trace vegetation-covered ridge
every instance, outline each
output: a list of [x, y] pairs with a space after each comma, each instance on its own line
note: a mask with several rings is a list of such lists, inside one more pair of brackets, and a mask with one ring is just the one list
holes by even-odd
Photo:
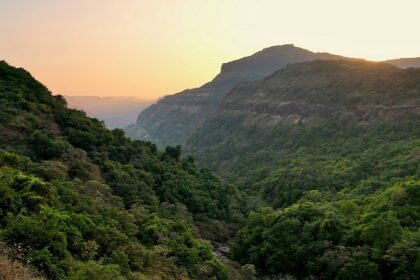
[[420, 69], [402, 70], [387, 64], [362, 61], [317, 61], [292, 65], [282, 69], [262, 81], [239, 85], [227, 95], [216, 117], [206, 122], [189, 141], [189, 148], [200, 162], [237, 184], [241, 190], [249, 195], [250, 207], [255, 209], [237, 235], [232, 252], [234, 258], [243, 264], [254, 264], [258, 274], [270, 276], [291, 274], [298, 278], [313, 277], [320, 279], [417, 279], [420, 266], [420, 149]]
[[[349, 58], [333, 54], [314, 52], [290, 44], [282, 45], [269, 47], [248, 56], [222, 64], [220, 73], [211, 81], [198, 88], [190, 89], [171, 95], [166, 96], [153, 105], [140, 113], [136, 123], [125, 128], [128, 135], [134, 139], [149, 140], [157, 144], [159, 148], [163, 148], [167, 145], [184, 145], [189, 137], [208, 120], [217, 115], [220, 106], [223, 102], [224, 98], [233, 88], [241, 83], [257, 81], [269, 76], [278, 70], [290, 64], [318, 60], [353, 60]], [[403, 68], [420, 67], [420, 58], [404, 58], [385, 61], [390, 64]]]
[[168, 147], [165, 152], [158, 152], [155, 145], [147, 142], [132, 141], [125, 137], [122, 130], [107, 130], [100, 121], [86, 117], [84, 112], [68, 109], [62, 96], [52, 96], [47, 88], [38, 82], [25, 70], [12, 67], [0, 61], [0, 238], [10, 246], [20, 246], [23, 250], [21, 261], [30, 263], [51, 279], [227, 279], [226, 269], [213, 257], [211, 247], [208, 243], [198, 239], [192, 225], [194, 221], [207, 221], [211, 219], [234, 220], [238, 217], [239, 194], [232, 185], [223, 183], [209, 172], [196, 168], [192, 158], [180, 158], [180, 147]]
[[317, 53], [288, 44], [287, 45], [275, 46], [264, 49], [249, 56], [222, 64], [220, 73], [211, 81], [198, 88], [192, 89], [188, 89], [176, 94], [166, 96], [142, 112], [140, 114], [136, 123], [126, 128], [127, 134], [134, 139], [144, 139], [149, 140], [157, 144], [161, 148], [167, 145], [172, 145], [183, 144], [190, 135], [208, 119], [216, 114], [219, 106], [226, 94], [239, 83], [250, 81], [256, 81], [268, 76], [274, 72], [290, 63], [323, 59], [345, 59], [344, 57], [327, 53]]

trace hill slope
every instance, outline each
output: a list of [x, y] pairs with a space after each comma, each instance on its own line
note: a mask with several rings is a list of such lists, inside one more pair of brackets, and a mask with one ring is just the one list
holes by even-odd
[[[389, 64], [360, 61], [342, 61], [317, 61], [310, 63], [301, 63], [287, 66], [261, 81], [238, 85], [225, 97], [216, 116], [209, 120], [188, 140], [186, 148], [198, 157], [201, 162], [227, 176], [235, 175], [242, 167], [247, 171], [251, 158], [245, 161], [247, 152], [254, 153], [256, 149], [264, 150], [268, 148], [283, 149], [284, 139], [290, 132], [294, 138], [287, 140], [289, 145], [292, 140], [306, 131], [313, 131], [327, 125], [337, 125], [338, 129], [353, 129], [367, 132], [384, 123], [416, 122], [420, 115], [420, 92], [418, 81], [419, 70], [402, 70]], [[280, 154], [271, 154], [268, 158], [280, 158]], [[301, 143], [310, 139], [299, 139]]]
[[104, 121], [106, 126], [111, 129], [116, 128], [123, 128], [135, 122], [139, 113], [152, 104], [154, 101], [140, 99], [135, 97], [111, 97], [89, 96], [65, 96], [69, 108], [81, 110], [87, 113], [88, 116]]
[[18, 245], [22, 252], [21, 262], [29, 262], [51, 279], [227, 279], [226, 269], [213, 257], [209, 243], [197, 239], [192, 222], [219, 219], [227, 221], [235, 219], [238, 194], [233, 186], [222, 183], [208, 171], [196, 169], [191, 158], [181, 159], [179, 147], [169, 148], [164, 152], [158, 152], [155, 145], [149, 142], [131, 141], [125, 137], [122, 130], [107, 130], [99, 120], [87, 118], [84, 112], [68, 109], [62, 96], [51, 96], [47, 88], [38, 82], [25, 70], [12, 67], [0, 61], [0, 238], [11, 246]]
[[[167, 145], [185, 144], [186, 139], [202, 124], [216, 113], [223, 98], [233, 87], [243, 82], [256, 81], [268, 76], [277, 70], [289, 64], [308, 61], [323, 60], [350, 59], [344, 57], [327, 53], [317, 53], [290, 45], [283, 45], [266, 48], [252, 55], [222, 65], [220, 73], [210, 82], [199, 88], [186, 90], [177, 94], [166, 96], [139, 114], [136, 124], [130, 125], [125, 129], [129, 136], [136, 139], [150, 140], [163, 148]], [[420, 58], [404, 58], [385, 61], [401, 68], [420, 67]]]
[[261, 275], [277, 275], [292, 274], [300, 278], [312, 276], [322, 279], [416, 279], [420, 256], [420, 127], [420, 69], [403, 70], [389, 64], [360, 61], [338, 61], [305, 62], [287, 66], [261, 81], [238, 85], [225, 97], [216, 116], [205, 122], [187, 142], [187, 149], [196, 156], [199, 162], [238, 184], [242, 191], [248, 193], [250, 205], [258, 210], [251, 214], [245, 227], [237, 234], [232, 256], [243, 264], [252, 263]]
[[176, 94], [167, 96], [145, 110], [138, 117], [137, 123], [126, 128], [127, 134], [134, 139], [143, 139], [152, 141], [161, 147], [183, 143], [193, 130], [202, 124], [205, 120], [213, 115], [216, 111], [223, 97], [236, 85], [242, 82], [259, 80], [271, 74], [276, 70], [285, 66], [290, 63], [322, 59], [337, 59], [342, 57], [326, 53], [316, 53], [290, 45], [283, 45], [267, 48], [250, 56], [239, 59], [222, 65], [220, 73], [210, 82], [199, 88], [186, 90]]

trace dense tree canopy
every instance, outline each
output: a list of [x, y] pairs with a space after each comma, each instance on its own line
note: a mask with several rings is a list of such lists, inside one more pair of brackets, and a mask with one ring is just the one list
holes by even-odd
[[233, 257], [244, 265], [255, 265], [258, 274], [268, 276], [292, 274], [299, 278], [312, 276], [323, 279], [417, 279], [420, 259], [418, 210], [420, 206], [418, 198], [420, 171], [420, 69], [402, 70], [387, 64], [362, 61], [316, 61], [286, 66], [260, 82], [240, 84], [227, 95], [218, 113], [195, 132], [188, 142], [188, 149], [193, 152], [199, 162], [236, 184], [242, 192], [248, 195], [249, 207], [254, 210], [237, 236], [233, 248]]
[[223, 183], [207, 171], [197, 169], [191, 158], [181, 159], [181, 147], [168, 148], [166, 152], [158, 152], [155, 145], [148, 142], [132, 141], [126, 138], [122, 130], [107, 130], [102, 122], [87, 117], [84, 112], [68, 109], [62, 96], [52, 96], [48, 90], [23, 69], [16, 69], [1, 61], [0, 66], [0, 237], [10, 246], [18, 246], [24, 250], [22, 261], [31, 263], [52, 279], [147, 279], [152, 276], [168, 279], [227, 279], [227, 271], [214, 257], [210, 243], [198, 239], [193, 226], [193, 221], [206, 221], [213, 219], [232, 221], [239, 217], [239, 194], [232, 185]]
[[[192, 157], [182, 157], [181, 146], [169, 147], [160, 152], [151, 142], [133, 141], [127, 138], [122, 130], [107, 130], [100, 121], [88, 117], [81, 111], [67, 109], [62, 97], [53, 95], [23, 69], [17, 69], [0, 62], [0, 241], [21, 249], [20, 261], [31, 263], [51, 279], [228, 279], [227, 269], [213, 256], [211, 243], [200, 239], [199, 233], [221, 235], [219, 226], [209, 230], [215, 220], [228, 227], [243, 222], [231, 245], [231, 257], [240, 263], [246, 279], [281, 279], [285, 274], [301, 279], [417, 279], [420, 266], [420, 128], [417, 117], [418, 112], [420, 71], [411, 69], [403, 71], [389, 65], [360, 62], [316, 62], [289, 67], [260, 82], [237, 87], [227, 98], [241, 97], [226, 107], [230, 113], [221, 114], [205, 124], [189, 141], [190, 151], [197, 153], [200, 164], [205, 164], [233, 183], [222, 182], [208, 170], [197, 168]], [[264, 122], [271, 112], [283, 114], [284, 106], [294, 102], [301, 105], [288, 107], [287, 112], [306, 106], [308, 113], [296, 122], [296, 114], [283, 118], [284, 122]], [[244, 223], [242, 216], [248, 209], [249, 215]], [[267, 99], [256, 105], [262, 95]], [[279, 102], [281, 110], [271, 105]]]

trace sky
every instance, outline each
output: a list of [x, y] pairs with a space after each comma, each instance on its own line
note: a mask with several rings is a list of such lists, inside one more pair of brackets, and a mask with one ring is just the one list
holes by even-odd
[[337, 54], [374, 60], [420, 56], [420, 38], [419, 34], [420, 20], [420, 1], [416, 0], [258, 0], [59, 0], [0, 0], [0, 58], [15, 66], [24, 67], [56, 94], [69, 95], [134, 96], [149, 99], [178, 92], [184, 89], [197, 87], [212, 79], [219, 72], [221, 64], [256, 52], [266, 47], [290, 43], [314, 51], [325, 51]]

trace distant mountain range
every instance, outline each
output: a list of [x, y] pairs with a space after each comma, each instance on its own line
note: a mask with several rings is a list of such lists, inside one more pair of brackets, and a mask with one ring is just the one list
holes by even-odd
[[116, 128], [122, 128], [134, 123], [139, 113], [156, 101], [146, 100], [134, 97], [111, 97], [89, 96], [64, 96], [70, 108], [82, 110], [86, 112], [88, 116], [96, 118], [105, 122], [106, 126], [111, 129]]
[[417, 58], [404, 58], [389, 60], [383, 62], [389, 63], [404, 69], [411, 68], [419, 68], [420, 66], [420, 57], [415, 57]]
[[[297, 47], [291, 44], [269, 47], [250, 56], [222, 64], [220, 73], [210, 82], [198, 88], [186, 90], [176, 94], [167, 96], [140, 113], [136, 123], [127, 127], [126, 132], [132, 138], [152, 141], [162, 148], [168, 145], [184, 144], [190, 135], [208, 119], [215, 115], [225, 95], [237, 85], [244, 82], [250, 82], [260, 80], [268, 76], [277, 70], [294, 63], [317, 60], [335, 60], [340, 59], [351, 60], [352, 58], [326, 53], [318, 53]], [[406, 58], [386, 61], [401, 68], [420, 67], [420, 58]]]

